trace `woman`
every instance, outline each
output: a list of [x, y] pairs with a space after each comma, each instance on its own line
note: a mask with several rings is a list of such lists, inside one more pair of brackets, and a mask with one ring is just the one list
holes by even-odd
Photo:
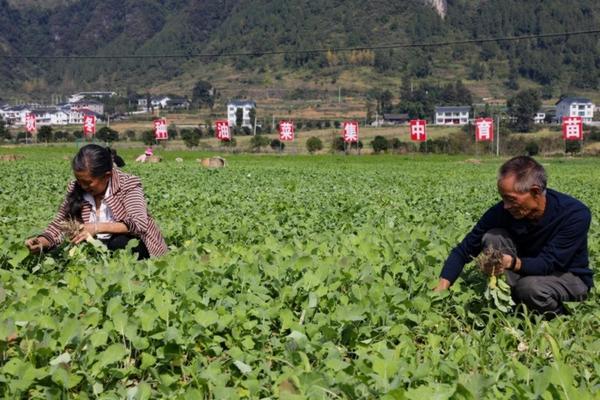
[[63, 241], [64, 235], [62, 228], [70, 219], [80, 222], [79, 231], [69, 238], [72, 243], [79, 244], [90, 235], [99, 239], [111, 250], [125, 248], [130, 239], [137, 238], [140, 243], [134, 250], [140, 259], [163, 255], [167, 252], [167, 246], [155, 222], [148, 213], [140, 179], [114, 168], [111, 150], [92, 143], [81, 148], [72, 161], [72, 167], [76, 180], [69, 184], [66, 197], [53, 221], [44, 232], [35, 238], [28, 239], [25, 243], [31, 252], [37, 252], [55, 247]]

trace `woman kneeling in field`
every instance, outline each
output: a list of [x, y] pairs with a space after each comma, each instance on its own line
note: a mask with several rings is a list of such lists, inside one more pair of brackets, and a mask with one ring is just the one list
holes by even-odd
[[110, 149], [91, 143], [81, 148], [72, 161], [72, 167], [76, 180], [69, 184], [66, 197], [61, 206], [57, 215], [43, 233], [36, 237], [28, 239], [25, 243], [31, 252], [54, 248], [63, 241], [65, 234], [63, 230], [65, 225], [69, 225], [70, 221], [76, 221], [79, 225], [69, 240], [76, 245], [90, 237], [95, 237], [105, 244], [109, 250], [123, 249], [132, 238], [139, 239], [139, 245], [133, 249], [140, 259], [163, 255], [167, 252], [167, 246], [155, 222], [148, 213], [140, 179], [135, 176], [129, 175], [113, 167], [113, 156]]

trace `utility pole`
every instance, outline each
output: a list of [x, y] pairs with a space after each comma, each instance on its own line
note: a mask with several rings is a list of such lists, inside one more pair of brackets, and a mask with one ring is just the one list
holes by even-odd
[[500, 114], [498, 114], [497, 117], [497, 121], [496, 140], [496, 156], [499, 157], [499, 152], [500, 134]]
[[338, 87], [338, 103], [341, 104], [341, 87]]

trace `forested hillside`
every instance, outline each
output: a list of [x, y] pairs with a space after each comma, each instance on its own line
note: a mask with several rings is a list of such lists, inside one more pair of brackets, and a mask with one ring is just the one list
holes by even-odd
[[[517, 0], [489, 1], [447, 0], [447, 15], [442, 19], [426, 0], [361, 1], [357, 0], [161, 0], [107, 0], [33, 1], [21, 2], [0, 0], [0, 94], [24, 93], [33, 96], [95, 88], [143, 91], [152, 91], [161, 84], [191, 91], [187, 82], [205, 78], [222, 79], [233, 71], [247, 78], [237, 81], [242, 86], [277, 81], [279, 86], [302, 86], [302, 80], [322, 79], [334, 84], [344, 72], [351, 71], [358, 90], [366, 90], [391, 77], [448, 83], [462, 78], [470, 86], [497, 88], [494, 94], [516, 90], [520, 82], [540, 86], [548, 98], [563, 92], [597, 88], [600, 83], [600, 58], [599, 35], [421, 48], [369, 49], [380, 45], [460, 40], [592, 29], [600, 27], [600, 3], [593, 0], [536, 0], [524, 2]], [[10, 59], [5, 56], [28, 55], [92, 56], [127, 55], [179, 55], [210, 54], [218, 56], [206, 57], [131, 59]], [[368, 49], [353, 52], [305, 52], [312, 49], [334, 49], [343, 47], [364, 47]], [[241, 52], [255, 55], [222, 57], [229, 54]], [[262, 56], [257, 54], [272, 51], [288, 53]], [[290, 76], [299, 78], [292, 84]]]

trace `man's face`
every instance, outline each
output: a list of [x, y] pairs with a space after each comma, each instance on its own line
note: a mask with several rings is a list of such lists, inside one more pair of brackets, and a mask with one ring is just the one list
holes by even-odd
[[516, 179], [514, 175], [510, 175], [498, 181], [498, 191], [503, 201], [505, 209], [516, 219], [521, 219], [525, 218], [534, 219], [539, 217], [540, 211], [543, 213], [543, 207], [540, 202], [541, 190], [539, 187], [535, 186], [528, 192], [517, 192], [514, 187]]

